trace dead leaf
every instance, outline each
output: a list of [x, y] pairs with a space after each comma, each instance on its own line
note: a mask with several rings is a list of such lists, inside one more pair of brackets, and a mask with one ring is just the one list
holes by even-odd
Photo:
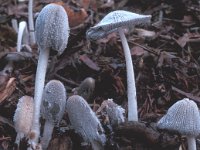
[[82, 54], [79, 58], [80, 60], [90, 68], [96, 71], [99, 71], [100, 69], [98, 65], [94, 62], [85, 54], [83, 56]]
[[14, 77], [13, 77], [8, 80], [10, 81], [8, 81], [6, 86], [4, 90], [2, 92], [1, 90], [0, 97], [0, 105], [8, 96], [9, 98], [10, 94], [11, 96], [14, 91], [16, 87], [16, 82]]
[[55, 4], [57, 4], [63, 6], [67, 13], [68, 14], [69, 24], [70, 27], [74, 27], [79, 25], [83, 23], [84, 23], [84, 22], [88, 16], [88, 15], [85, 9], [84, 8], [76, 9], [78, 8], [73, 8], [66, 4], [62, 2], [59, 2]]
[[143, 48], [138, 46], [134, 46], [131, 50], [131, 55], [136, 56], [140, 56], [144, 54], [145, 52]]

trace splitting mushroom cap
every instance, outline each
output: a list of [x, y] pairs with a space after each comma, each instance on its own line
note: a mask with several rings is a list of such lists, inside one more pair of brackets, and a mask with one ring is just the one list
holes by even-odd
[[56, 80], [50, 80], [46, 85], [44, 89], [41, 108], [41, 112], [43, 117], [44, 118], [49, 121], [52, 122], [56, 123], [55, 124], [59, 123], [63, 116], [65, 110], [66, 102], [66, 91], [64, 86], [60, 81]]
[[114, 102], [113, 103], [113, 99], [110, 99], [103, 101], [103, 103], [102, 103], [100, 108], [102, 107], [104, 110], [104, 107], [107, 114], [112, 125], [116, 125], [121, 123], [125, 121], [124, 112], [125, 114], [125, 109], [124, 109], [120, 106]]
[[48, 4], [42, 9], [38, 16], [36, 20], [36, 28], [35, 26], [36, 32], [36, 39], [37, 43], [41, 50], [42, 49], [51, 48], [59, 52], [58, 53], [58, 54], [62, 54], [62, 53], [66, 47], [68, 42], [69, 32], [69, 27], [68, 18], [67, 14], [65, 10], [62, 6], [55, 4]]
[[94, 92], [95, 86], [95, 80], [93, 78], [89, 77], [88, 77], [82, 81], [80, 85], [80, 86], [75, 89], [74, 93], [81, 96], [86, 100], [89, 101], [91, 98]]
[[14, 115], [14, 119], [13, 119], [16, 132], [18, 133], [22, 133], [23, 135], [27, 136], [30, 131], [32, 124], [33, 113], [33, 109], [34, 105], [33, 98], [29, 96], [24, 96], [20, 98], [17, 105], [17, 108]]
[[134, 13], [127, 11], [121, 10], [117, 10], [112, 12], [111, 12], [104, 17], [98, 24], [93, 27], [92, 27], [88, 30], [86, 34], [87, 34], [87, 38], [90, 39], [97, 40], [97, 39], [106, 37], [109, 34], [117, 30], [117, 28], [122, 27], [126, 27], [138, 25], [142, 25], [150, 23], [151, 15], [142, 15]]
[[166, 129], [174, 131], [178, 131], [180, 133], [184, 135], [193, 136], [197, 137], [200, 133], [200, 116], [198, 108], [195, 102], [186, 98], [184, 98], [184, 99], [177, 102], [169, 108], [167, 114], [161, 118], [157, 124], [158, 128], [162, 129]]
[[96, 141], [101, 143], [104, 144], [106, 140], [106, 138], [104, 134], [104, 131], [97, 117], [88, 104], [82, 97], [77, 95], [74, 95], [70, 97], [69, 98], [67, 101], [67, 110], [68, 114], [71, 124], [77, 133], [78, 133], [82, 136], [84, 140], [89, 142]]

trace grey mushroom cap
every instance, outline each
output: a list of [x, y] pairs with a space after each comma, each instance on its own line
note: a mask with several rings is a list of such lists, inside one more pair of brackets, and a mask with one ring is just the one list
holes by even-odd
[[72, 95], [74, 96], [69, 97], [67, 101], [67, 110], [68, 114], [71, 124], [77, 133], [78, 133], [82, 136], [85, 141], [90, 142], [95, 141], [100, 143], [103, 144], [105, 143], [106, 139], [103, 128], [102, 127], [97, 117], [88, 104], [82, 97], [77, 95]]
[[79, 86], [80, 87], [77, 87], [74, 91], [75, 94], [82, 96], [85, 100], [90, 101], [90, 98], [91, 100], [93, 93], [94, 95], [95, 85], [95, 79], [94, 79], [91, 77], [87, 77], [87, 78], [83, 80]]
[[118, 10], [111, 12], [104, 17], [98, 24], [93, 27], [92, 27], [87, 31], [86, 35], [88, 39], [95, 40], [106, 37], [109, 34], [116, 31], [118, 27], [131, 27], [137, 25], [144, 25], [150, 23], [151, 17], [151, 15], [142, 15], [134, 13], [127, 11], [121, 10]]
[[68, 42], [69, 32], [69, 27], [68, 18], [67, 14], [65, 10], [62, 6], [55, 4], [48, 4], [42, 9], [38, 16], [36, 20], [36, 24], [35, 28], [36, 32], [35, 31], [36, 37], [36, 41], [40, 49], [44, 50], [47, 48], [51, 48], [59, 52], [58, 53], [58, 54], [62, 54], [62, 53], [66, 47]]
[[125, 116], [124, 118], [125, 110], [126, 109], [124, 109], [113, 101], [113, 99], [109, 99], [104, 101], [102, 102], [104, 103], [102, 103], [100, 108], [103, 108], [107, 114], [109, 118], [111, 124], [113, 125], [117, 125], [125, 121]]
[[157, 124], [157, 127], [161, 129], [166, 129], [174, 131], [177, 131], [182, 134], [185, 135], [196, 137], [197, 136], [200, 134], [200, 116], [198, 108], [195, 102], [186, 98], [182, 99], [184, 100], [180, 100], [173, 105], [169, 108], [167, 114], [162, 117]]
[[47, 120], [56, 124], [58, 124], [62, 118], [66, 107], [66, 91], [64, 86], [60, 81], [56, 80], [50, 80], [46, 85], [43, 92], [43, 95], [41, 107], [41, 113], [44, 119], [45, 118]]

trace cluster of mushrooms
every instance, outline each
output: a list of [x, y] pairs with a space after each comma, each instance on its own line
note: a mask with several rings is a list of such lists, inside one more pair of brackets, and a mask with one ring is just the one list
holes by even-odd
[[[29, 26], [31, 40], [34, 44], [36, 40], [39, 52], [38, 64], [36, 73], [34, 99], [29, 96], [24, 96], [19, 99], [14, 117], [15, 128], [17, 133], [16, 144], [19, 145], [21, 139], [25, 137], [28, 138], [29, 145], [28, 150], [35, 149], [47, 149], [52, 136], [54, 126], [58, 126], [66, 110], [71, 124], [71, 125], [77, 133], [81, 135], [85, 141], [91, 143], [93, 150], [103, 150], [106, 142], [106, 136], [100, 121], [97, 116], [96, 113], [103, 110], [106, 112], [112, 125], [116, 125], [125, 121], [124, 114], [125, 110], [111, 99], [105, 100], [95, 114], [87, 102], [89, 97], [86, 93], [84, 96], [85, 91], [92, 93], [94, 88], [95, 81], [91, 78], [88, 78], [75, 90], [74, 95], [67, 97], [67, 93], [63, 84], [57, 80], [50, 80], [45, 86], [45, 78], [50, 50], [56, 50], [58, 55], [62, 54], [66, 47], [68, 42], [69, 32], [69, 26], [67, 13], [63, 7], [57, 4], [52, 3], [45, 6], [38, 15], [35, 25], [35, 33], [33, 24], [32, 13], [30, 15], [29, 20], [30, 28]], [[124, 29], [130, 26], [141, 25], [150, 23], [151, 17], [150, 15], [141, 15], [126, 11], [120, 10], [116, 10], [107, 15], [96, 25], [88, 30], [86, 34], [87, 38], [91, 40], [95, 40], [106, 37], [109, 34], [113, 32], [118, 32], [123, 46], [125, 56], [127, 73], [127, 85], [128, 107], [128, 121], [138, 121], [135, 79], [132, 60], [127, 40], [124, 33]], [[198, 107], [194, 101], [193, 101], [186, 98], [177, 102], [169, 109], [167, 114], [158, 122], [158, 128], [176, 131], [186, 136], [188, 141], [188, 150], [196, 150], [195, 138], [200, 132], [200, 119]], [[20, 51], [22, 39], [26, 35], [27, 30], [25, 21], [20, 24], [18, 35], [17, 50]], [[43, 133], [40, 133], [40, 115], [45, 119]], [[29, 8], [32, 12], [31, 4]]]

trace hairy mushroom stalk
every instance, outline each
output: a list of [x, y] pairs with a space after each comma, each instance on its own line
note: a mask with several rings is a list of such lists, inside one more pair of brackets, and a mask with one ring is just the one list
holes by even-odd
[[128, 108], [128, 120], [131, 121], [138, 121], [137, 103], [136, 94], [135, 77], [134, 73], [132, 60], [129, 46], [123, 30], [124, 27], [129, 27], [142, 24], [147, 24], [150, 22], [151, 16], [149, 15], [141, 15], [134, 13], [126, 11], [121, 10], [117, 10], [112, 12], [108, 14], [96, 25], [95, 26], [90, 28], [87, 32], [87, 38], [95, 40], [105, 37], [109, 34], [113, 32], [118, 31], [119, 35], [121, 39], [126, 61], [127, 78], [127, 82]]
[[34, 148], [36, 144], [37, 144], [40, 133], [39, 126], [40, 108], [42, 97], [45, 79], [48, 62], [49, 55], [50, 49], [51, 48], [58, 51], [58, 54], [62, 54], [66, 47], [68, 42], [69, 32], [68, 16], [65, 10], [62, 6], [55, 4], [49, 4], [43, 8], [39, 14], [36, 21], [36, 40], [40, 52], [39, 55], [35, 81], [34, 102], [35, 100], [34, 111], [33, 122], [31, 132], [32, 135], [29, 141]]
[[17, 136], [15, 142], [19, 147], [20, 140], [24, 137], [28, 137], [31, 127], [32, 123], [33, 111], [33, 104], [34, 106], [33, 98], [29, 96], [24, 96], [20, 98], [17, 105], [17, 108], [14, 115], [14, 119], [13, 119], [16, 132], [17, 132]]
[[196, 150], [196, 142], [195, 137], [199, 135], [200, 133], [200, 116], [198, 108], [195, 102], [186, 98], [182, 99], [184, 100], [180, 100], [171, 106], [168, 110], [167, 114], [162, 117], [157, 124], [158, 128], [162, 129], [173, 130], [171, 131], [176, 131], [186, 136], [188, 144], [188, 150]]
[[91, 143], [94, 150], [102, 150], [106, 140], [105, 134], [100, 122], [97, 117], [88, 104], [82, 97], [77, 95], [72, 95], [74, 96], [69, 97], [67, 101], [67, 106], [66, 104], [67, 111], [69, 118], [71, 124], [77, 133], [78, 133], [82, 136], [84, 140]]
[[43, 96], [43, 100], [41, 106], [41, 111], [42, 115], [45, 120], [44, 130], [42, 140], [41, 138], [42, 147], [44, 150], [47, 149], [48, 146], [52, 136], [53, 129], [55, 125], [58, 125], [62, 118], [65, 110], [66, 104], [66, 91], [64, 86], [60, 81], [56, 80], [50, 80], [46, 85], [44, 89]]

